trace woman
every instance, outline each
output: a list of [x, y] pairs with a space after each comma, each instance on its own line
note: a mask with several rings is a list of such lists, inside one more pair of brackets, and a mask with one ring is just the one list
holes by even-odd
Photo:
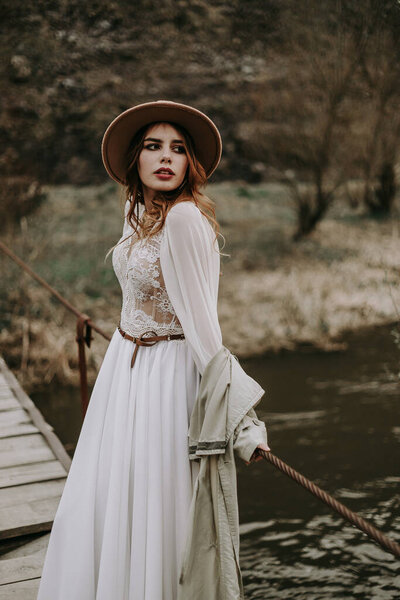
[[[212, 358], [223, 346], [217, 311], [219, 272], [218, 229], [212, 202], [199, 191], [220, 161], [222, 146], [218, 129], [206, 115], [192, 107], [168, 101], [156, 101], [132, 107], [114, 119], [104, 134], [102, 146], [103, 161], [109, 175], [124, 186], [126, 191], [125, 218], [122, 237], [113, 249], [113, 266], [121, 286], [123, 298], [120, 323], [114, 332], [97, 377], [63, 493], [54, 521], [37, 600], [177, 600], [179, 575], [188, 526], [188, 515], [199, 466], [197, 461], [188, 458], [188, 429], [203, 373]], [[253, 444], [269, 451], [265, 435]], [[255, 450], [249, 462], [260, 459]]]

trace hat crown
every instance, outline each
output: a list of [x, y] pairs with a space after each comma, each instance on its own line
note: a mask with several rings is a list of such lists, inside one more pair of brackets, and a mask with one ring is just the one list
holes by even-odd
[[169, 121], [177, 124], [187, 130], [193, 140], [196, 157], [202, 165], [208, 178], [214, 171], [220, 162], [222, 151], [222, 140], [218, 129], [213, 121], [206, 115], [194, 107], [168, 100], [158, 100], [137, 105], [125, 110], [113, 120], [107, 128], [104, 134], [101, 147], [103, 162], [110, 177], [122, 184], [126, 185], [126, 154], [132, 139], [138, 130], [154, 121]]

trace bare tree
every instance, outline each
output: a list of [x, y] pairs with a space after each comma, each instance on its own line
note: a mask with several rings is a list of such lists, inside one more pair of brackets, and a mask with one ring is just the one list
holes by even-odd
[[[354, 82], [368, 41], [367, 22], [359, 22], [356, 29], [344, 9], [343, 2], [339, 1], [329, 6], [314, 2], [305, 3], [308, 14], [308, 19], [303, 11], [291, 24], [290, 55], [287, 73], [287, 88], [280, 98], [280, 105], [289, 118], [290, 127], [283, 129], [279, 145], [281, 153], [288, 152], [291, 177], [286, 177], [296, 204], [297, 216], [297, 228], [294, 234], [296, 240], [310, 233], [325, 215], [333, 200], [337, 189], [346, 180], [349, 157], [345, 155], [348, 147], [345, 141], [352, 118], [353, 104], [350, 100]], [[308, 186], [298, 184], [301, 179], [308, 181]]]
[[399, 128], [398, 94], [400, 81], [396, 44], [396, 17], [400, 11], [396, 0], [367, 0], [361, 4], [352, 0], [307, 0], [300, 3], [293, 0], [286, 0], [281, 20], [284, 24], [279, 45], [269, 57], [270, 68], [269, 75], [251, 94], [258, 124], [259, 147], [268, 163], [273, 165], [289, 188], [294, 201], [297, 215], [297, 226], [294, 236], [296, 240], [312, 232], [326, 214], [335, 198], [338, 188], [354, 178], [364, 178], [370, 206], [382, 208], [391, 204], [395, 191], [394, 166], [397, 152]]
[[396, 185], [395, 168], [399, 150], [400, 120], [400, 60], [398, 44], [393, 31], [385, 31], [380, 28], [373, 36], [373, 40], [362, 60], [362, 77], [366, 87], [362, 109], [355, 117], [357, 126], [361, 131], [361, 138], [362, 142], [359, 149], [364, 186], [363, 196], [365, 204], [373, 214], [386, 214], [390, 213], [396, 192]]

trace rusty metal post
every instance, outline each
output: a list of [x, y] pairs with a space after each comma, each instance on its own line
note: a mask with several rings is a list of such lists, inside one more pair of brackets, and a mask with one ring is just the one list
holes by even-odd
[[83, 314], [77, 318], [77, 333], [76, 340], [78, 344], [78, 358], [80, 378], [81, 401], [82, 415], [82, 420], [84, 420], [89, 401], [87, 382], [87, 369], [85, 351], [85, 343], [89, 348], [92, 339], [91, 334], [91, 327], [88, 323], [90, 316]]

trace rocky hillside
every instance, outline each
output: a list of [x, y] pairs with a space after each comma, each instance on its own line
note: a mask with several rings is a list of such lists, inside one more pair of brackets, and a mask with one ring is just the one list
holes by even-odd
[[122, 111], [135, 104], [157, 99], [170, 99], [194, 105], [212, 116], [221, 131], [224, 145], [223, 160], [212, 181], [239, 180], [254, 183], [278, 180], [289, 182], [298, 221], [297, 239], [310, 233], [325, 215], [329, 205], [346, 182], [360, 180], [364, 190], [360, 198], [350, 199], [354, 206], [361, 202], [374, 214], [389, 214], [396, 194], [396, 172], [399, 154], [400, 124], [398, 101], [400, 94], [400, 3], [396, 0], [324, 0], [229, 0], [165, 0], [159, 3], [152, 0], [87, 0], [21, 0], [14, 2], [0, 0], [2, 31], [0, 38], [2, 57], [0, 72], [2, 107], [0, 111], [0, 228], [35, 209], [41, 203], [40, 184], [97, 184], [108, 180], [100, 156], [101, 137], [110, 121]]
[[215, 179], [240, 178], [256, 181], [264, 166], [253, 159], [246, 159], [241, 150], [243, 128], [247, 122], [251, 122], [257, 109], [257, 89], [267, 78], [273, 80], [274, 72], [268, 62], [268, 53], [280, 35], [283, 2], [276, 0], [215, 0], [211, 3], [205, 0], [166, 0], [158, 3], [151, 0], [119, 1], [93, 0], [24, 0], [13, 3], [1, 0], [2, 29], [1, 40], [2, 65], [0, 70], [2, 101], [0, 121], [0, 137], [3, 153], [0, 165], [1, 173], [16, 176], [29, 174], [43, 182], [83, 184], [104, 181], [105, 176], [100, 157], [101, 137], [108, 123], [121, 111], [137, 103], [158, 99], [171, 99], [191, 104], [210, 114], [221, 129], [224, 141], [224, 157]]

